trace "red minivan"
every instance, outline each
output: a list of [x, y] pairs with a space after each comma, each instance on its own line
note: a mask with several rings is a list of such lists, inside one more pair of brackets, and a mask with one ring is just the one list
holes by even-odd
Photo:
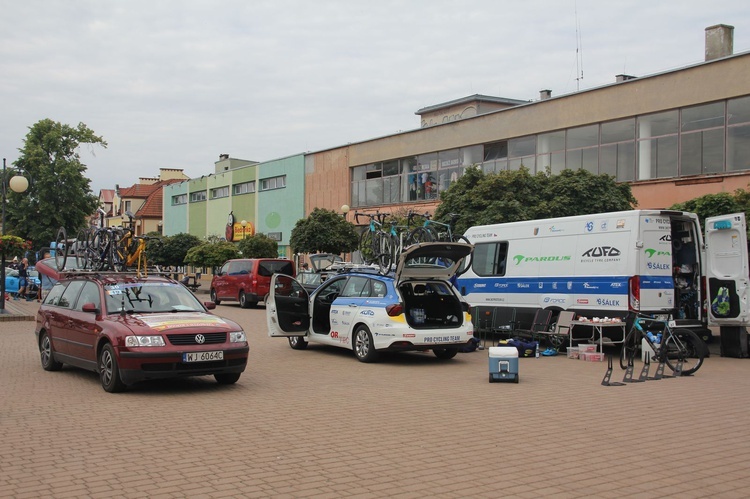
[[238, 301], [242, 308], [255, 307], [259, 301], [264, 301], [270, 290], [271, 277], [275, 272], [295, 277], [295, 270], [293, 262], [287, 259], [233, 259], [224, 263], [218, 273], [214, 275], [211, 282], [210, 291], [211, 300], [218, 305], [223, 301]]

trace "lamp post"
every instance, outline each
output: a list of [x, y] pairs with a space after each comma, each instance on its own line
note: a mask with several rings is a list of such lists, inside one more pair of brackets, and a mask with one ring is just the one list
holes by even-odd
[[[21, 175], [15, 175], [8, 181], [6, 181], [6, 158], [3, 158], [2, 191], [2, 234], [4, 237], [6, 230], [5, 220], [7, 196], [7, 187], [18, 193], [26, 192], [29, 184], [28, 179]], [[0, 265], [0, 314], [6, 313], [5, 306], [5, 271], [6, 267], [5, 254], [3, 251], [1, 258]]]
[[348, 213], [350, 210], [350, 206], [347, 204], [345, 204], [340, 207], [343, 217], [346, 221]]
[[248, 224], [248, 223], [245, 219], [241, 220], [240, 224], [242, 228], [242, 235], [243, 233], [242, 239], [244, 240], [246, 236], [246, 232], [245, 231]]

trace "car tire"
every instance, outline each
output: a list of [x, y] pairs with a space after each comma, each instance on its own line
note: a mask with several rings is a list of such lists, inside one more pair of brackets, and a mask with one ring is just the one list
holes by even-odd
[[242, 373], [221, 373], [214, 375], [216, 382], [221, 385], [230, 385], [236, 383], [239, 379]]
[[433, 351], [434, 355], [439, 359], [444, 360], [449, 360], [455, 357], [458, 352], [458, 348], [434, 348]]
[[308, 342], [304, 340], [302, 336], [289, 336], [288, 339], [289, 344], [292, 349], [299, 350], [303, 350], [307, 348]]
[[114, 349], [108, 342], [101, 350], [98, 357], [98, 369], [102, 386], [105, 391], [111, 393], [116, 393], [125, 389], [125, 385], [122, 381], [120, 376], [118, 364]]
[[41, 362], [43, 369], [47, 371], [57, 371], [61, 369], [63, 364], [55, 359], [54, 352], [51, 341], [47, 333], [43, 332], [39, 343]]
[[247, 296], [244, 291], [240, 291], [239, 293], [238, 300], [241, 308], [249, 308], [252, 306], [257, 305], [257, 302], [252, 302], [247, 299]]
[[366, 363], [370, 363], [374, 362], [378, 359], [379, 355], [375, 349], [373, 339], [368, 327], [364, 325], [360, 325], [355, 328], [354, 335], [353, 348], [355, 355], [360, 362]]
[[211, 300], [212, 301], [217, 305], [218, 305], [222, 302], [217, 298], [216, 290], [212, 288], [210, 292], [210, 296]]

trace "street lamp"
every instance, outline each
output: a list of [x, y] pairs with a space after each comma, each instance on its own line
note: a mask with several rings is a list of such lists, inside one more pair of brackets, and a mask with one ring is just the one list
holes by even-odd
[[345, 204], [340, 207], [343, 217], [345, 220], [347, 219], [347, 215], [350, 210], [350, 206], [347, 204]]
[[[29, 184], [28, 179], [21, 175], [15, 175], [8, 181], [6, 181], [6, 158], [3, 158], [3, 172], [1, 181], [2, 183], [2, 234], [4, 237], [6, 228], [5, 219], [7, 196], [7, 186], [15, 192], [20, 193], [25, 192], [28, 188]], [[6, 267], [5, 254], [3, 251], [1, 258], [0, 265], [0, 314], [6, 313], [5, 306], [5, 271]]]
[[244, 240], [246, 236], [246, 234], [245, 230], [248, 223], [245, 219], [241, 220], [240, 224], [242, 228], [242, 232], [243, 236], [242, 239]]

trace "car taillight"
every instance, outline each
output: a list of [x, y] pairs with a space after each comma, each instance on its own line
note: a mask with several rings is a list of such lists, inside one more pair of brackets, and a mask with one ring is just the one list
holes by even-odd
[[401, 315], [403, 312], [403, 305], [400, 303], [396, 304], [392, 304], [387, 306], [386, 309], [387, 315], [393, 317]]
[[638, 312], [640, 309], [640, 285], [639, 276], [634, 276], [629, 278], [629, 308], [631, 311]]

